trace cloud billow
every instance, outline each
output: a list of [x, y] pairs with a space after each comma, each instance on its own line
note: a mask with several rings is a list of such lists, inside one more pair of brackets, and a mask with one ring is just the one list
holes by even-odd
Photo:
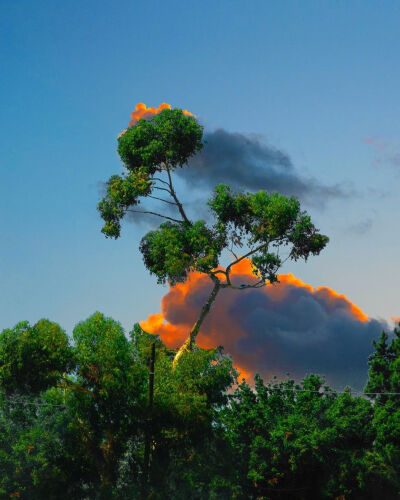
[[[343, 389], [347, 384], [357, 390], [362, 390], [367, 380], [368, 369], [367, 358], [373, 351], [372, 341], [379, 338], [382, 330], [389, 331], [386, 322], [369, 318], [354, 304], [344, 296], [327, 287], [312, 287], [290, 274], [279, 276], [280, 283], [258, 289], [238, 290], [225, 289], [220, 292], [209, 315], [204, 322], [197, 340], [200, 347], [209, 348], [222, 344], [226, 352], [232, 355], [235, 365], [250, 379], [256, 372], [267, 381], [275, 375], [284, 380], [287, 373], [298, 382], [308, 374], [313, 373], [325, 376], [327, 383], [337, 389]], [[187, 283], [175, 285], [162, 299], [162, 313], [149, 316], [141, 325], [148, 333], [158, 333], [171, 348], [182, 344], [188, 334], [212, 288], [211, 280], [206, 276], [192, 272]], [[248, 261], [242, 261], [241, 265], [235, 266], [232, 278], [236, 284], [246, 283], [254, 278]]]

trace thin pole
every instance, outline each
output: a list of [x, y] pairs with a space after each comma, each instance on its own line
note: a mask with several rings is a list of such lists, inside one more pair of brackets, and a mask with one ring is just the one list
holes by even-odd
[[146, 424], [145, 445], [144, 457], [143, 472], [143, 482], [142, 486], [143, 496], [144, 500], [147, 496], [148, 492], [148, 482], [150, 459], [151, 431], [151, 412], [153, 403], [154, 383], [154, 375], [155, 353], [155, 343], [152, 343], [151, 348], [150, 362], [149, 371], [149, 384], [148, 415]]

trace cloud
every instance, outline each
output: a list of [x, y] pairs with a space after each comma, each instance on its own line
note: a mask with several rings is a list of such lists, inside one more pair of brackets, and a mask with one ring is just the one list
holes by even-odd
[[[158, 108], [154, 107], [148, 107], [143, 103], [137, 103], [135, 109], [131, 113], [131, 119], [128, 124], [128, 127], [131, 127], [137, 124], [140, 119], [150, 120], [154, 115], [159, 113], [165, 109], [171, 109], [171, 105], [167, 103], [161, 103]], [[182, 110], [183, 114], [190, 116], [196, 116], [186, 110]], [[128, 129], [124, 129], [119, 135], [120, 136], [124, 134]]]
[[373, 225], [373, 221], [372, 218], [366, 218], [356, 223], [349, 226], [348, 225], [347, 231], [353, 234], [363, 235], [370, 231]]
[[[337, 388], [349, 385], [360, 391], [366, 383], [368, 367], [367, 362], [368, 355], [373, 351], [372, 340], [378, 338], [382, 330], [388, 328], [385, 322], [369, 318], [354, 304], [344, 296], [327, 287], [314, 288], [290, 274], [280, 275], [280, 283], [259, 289], [236, 290], [224, 289], [218, 295], [211, 312], [205, 321], [197, 340], [200, 347], [207, 348], [223, 345], [226, 352], [232, 355], [235, 364], [248, 378], [258, 372], [266, 381], [276, 375], [282, 380], [288, 373], [298, 381], [308, 373], [324, 375], [328, 383]], [[200, 310], [211, 290], [212, 284], [207, 276], [192, 272], [186, 284], [178, 284], [169, 290], [162, 300], [161, 313], [151, 315], [141, 325], [145, 331], [159, 334], [167, 345], [174, 347], [181, 345], [198, 316]], [[236, 284], [247, 283], [254, 279], [248, 260], [234, 267], [233, 279]]]
[[381, 164], [387, 164], [396, 167], [400, 167], [400, 143], [397, 141], [393, 141], [385, 140], [380, 137], [371, 136], [363, 139], [363, 143], [364, 142], [369, 145], [375, 150], [374, 163], [378, 165]]
[[225, 183], [237, 189], [256, 191], [261, 189], [269, 191], [277, 191], [286, 195], [295, 195], [301, 200], [313, 204], [321, 204], [330, 199], [349, 196], [339, 184], [331, 186], [324, 185], [313, 178], [302, 176], [295, 169], [289, 156], [285, 152], [266, 144], [260, 136], [229, 132], [223, 129], [218, 129], [212, 132], [206, 132], [204, 136], [205, 145], [199, 153], [189, 161], [189, 167], [176, 171], [191, 187], [209, 189], [220, 183]]

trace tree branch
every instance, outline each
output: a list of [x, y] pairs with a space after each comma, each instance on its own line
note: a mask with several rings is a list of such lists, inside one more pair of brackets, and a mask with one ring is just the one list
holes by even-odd
[[165, 219], [173, 221], [177, 223], [182, 224], [183, 221], [179, 220], [154, 212], [150, 211], [146, 211], [134, 210], [129, 209], [125, 211], [127, 212], [131, 212], [138, 213], [155, 215], [159, 217], [165, 218]]
[[230, 248], [229, 249], [229, 250], [232, 254], [235, 259], [238, 259], [238, 257], [233, 250], [233, 243]]
[[155, 180], [160, 182], [164, 184], [169, 186], [168, 182], [165, 181], [159, 178], [153, 177], [152, 176], [152, 180]]
[[221, 284], [221, 288], [229, 288], [238, 290], [242, 290], [252, 288], [256, 289], [257, 288], [261, 288], [265, 286], [267, 286], [266, 285], [265, 281], [261, 280], [258, 281], [258, 282], [252, 285], [247, 285], [243, 284], [239, 286], [232, 285], [231, 283], [227, 284]]
[[168, 189], [156, 186], [153, 186], [153, 189], [156, 189], [168, 192], [170, 194], [172, 194], [170, 190]]
[[179, 201], [177, 197], [172, 184], [172, 180], [170, 172], [168, 165], [166, 165], [166, 170], [168, 175], [169, 181], [169, 186], [171, 190], [171, 194], [175, 201], [178, 207], [180, 213], [185, 222], [190, 223], [189, 219], [187, 217], [182, 205]]
[[262, 244], [256, 248], [250, 251], [246, 254], [241, 257], [236, 259], [234, 262], [230, 263], [226, 269], [226, 272], [229, 274], [231, 267], [235, 265], [244, 259], [248, 257], [254, 253], [269, 245], [270, 242], [268, 242]]
[[226, 278], [226, 272], [222, 270], [218, 270], [216, 271], [211, 271], [211, 274], [215, 275], [218, 274], [223, 274]]
[[173, 205], [178, 205], [174, 202], [173, 202], [157, 197], [151, 195], [147, 195], [148, 198], [150, 198], [165, 202], [166, 203]]

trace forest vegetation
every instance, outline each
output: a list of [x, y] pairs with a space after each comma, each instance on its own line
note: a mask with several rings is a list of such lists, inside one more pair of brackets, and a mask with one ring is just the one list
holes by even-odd
[[[369, 359], [369, 377], [364, 394], [352, 394], [350, 389], [339, 393], [328, 387], [318, 375], [310, 374], [298, 384], [293, 380], [265, 382], [257, 375], [252, 386], [245, 381], [239, 383], [231, 359], [219, 348], [210, 350], [194, 349], [173, 368], [174, 351], [165, 347], [159, 337], [145, 333], [137, 323], [127, 337], [119, 323], [97, 312], [74, 327], [72, 343], [58, 324], [43, 318], [32, 326], [24, 321], [0, 333], [0, 498], [40, 499], [231, 499], [354, 499], [398, 498], [400, 490], [400, 327], [390, 337], [384, 332]], [[153, 343], [155, 347], [153, 406], [149, 407], [149, 362]]]

